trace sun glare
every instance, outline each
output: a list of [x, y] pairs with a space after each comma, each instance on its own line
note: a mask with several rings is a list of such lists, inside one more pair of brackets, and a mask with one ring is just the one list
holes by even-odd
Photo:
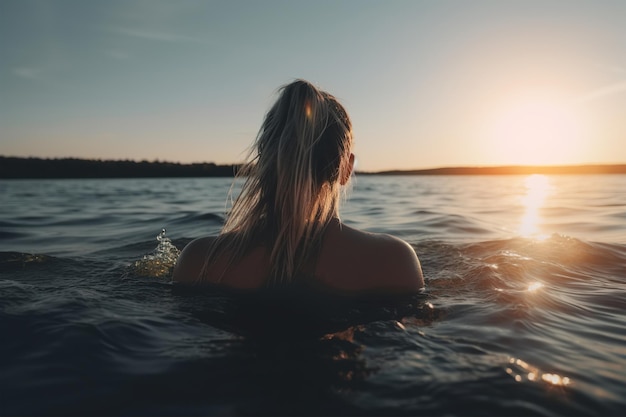
[[573, 108], [552, 100], [532, 98], [527, 100], [523, 100], [502, 108], [501, 112], [492, 119], [492, 125], [490, 135], [490, 151], [498, 164], [548, 165], [561, 164], [571, 164], [578, 160], [583, 151], [580, 144], [582, 131], [579, 118]]
[[551, 187], [548, 177], [541, 175], [531, 175], [525, 179], [526, 194], [523, 196], [521, 201], [525, 210], [518, 230], [521, 235], [527, 237], [532, 236], [540, 240], [547, 238], [547, 236], [540, 233], [539, 223], [541, 222], [540, 210], [543, 206], [546, 198], [550, 193]]

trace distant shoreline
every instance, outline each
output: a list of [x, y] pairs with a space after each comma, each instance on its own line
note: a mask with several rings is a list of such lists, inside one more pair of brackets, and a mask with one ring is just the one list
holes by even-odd
[[411, 170], [400, 170], [382, 171], [370, 173], [361, 172], [360, 175], [523, 175], [542, 174], [546, 175], [589, 174], [626, 174], [626, 164], [611, 164], [607, 165], [597, 164], [591, 164], [587, 165], [566, 165], [544, 166], [527, 166], [523, 165], [507, 166], [471, 167], [450, 167], [429, 169]]
[[[5, 157], [0, 155], [0, 179], [40, 179], [49, 178], [53, 179], [92, 178], [156, 178], [179, 177], [233, 177], [241, 165], [237, 164], [219, 165], [212, 163], [202, 163], [186, 164], [158, 161], [106, 160], [96, 160], [72, 158], [47, 159], [39, 158]], [[357, 172], [357, 175], [523, 175], [541, 174], [550, 175], [575, 174], [626, 174], [626, 164], [591, 164], [587, 165], [525, 166], [454, 167], [411, 170], [395, 170], [371, 172]]]
[[0, 156], [0, 179], [45, 179], [112, 178], [154, 178], [177, 177], [233, 177], [241, 165], [218, 165], [214, 163], [204, 163], [184, 164], [160, 161], [106, 160], [98, 160], [71, 158], [48, 159], [36, 158], [6, 157]]

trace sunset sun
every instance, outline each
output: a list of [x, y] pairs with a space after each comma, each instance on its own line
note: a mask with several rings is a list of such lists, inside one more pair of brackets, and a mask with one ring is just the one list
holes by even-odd
[[503, 107], [492, 120], [489, 136], [490, 152], [496, 160], [504, 161], [514, 164], [541, 165], [574, 163], [583, 151], [581, 141], [582, 128], [580, 119], [575, 110], [569, 106], [548, 100], [533, 99], [519, 102]]

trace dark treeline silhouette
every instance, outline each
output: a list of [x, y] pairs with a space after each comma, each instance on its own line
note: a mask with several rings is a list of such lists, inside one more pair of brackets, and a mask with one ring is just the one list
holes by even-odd
[[[53, 159], [6, 157], [0, 156], [0, 179], [57, 178], [123, 178], [178, 177], [233, 177], [241, 165], [217, 165], [213, 163], [204, 163], [184, 164], [158, 161], [106, 160], [92, 160], [71, 158]], [[511, 166], [489, 167], [456, 167], [414, 170], [402, 170], [375, 172], [358, 172], [359, 175], [519, 175], [542, 174], [626, 174], [626, 164], [619, 165], [579, 165], [557, 166]]]
[[404, 170], [386, 171], [369, 173], [361, 172], [362, 175], [467, 175], [524, 175], [539, 174], [552, 175], [575, 174], [626, 174], [626, 164], [608, 165], [597, 165], [572, 165], [550, 166], [505, 166], [483, 167], [454, 167], [414, 170]]
[[50, 178], [134, 178], [167, 177], [233, 177], [240, 165], [217, 165], [213, 163], [203, 163], [185, 164], [155, 161], [109, 160], [91, 160], [71, 158], [53, 159], [6, 157], [0, 156], [0, 178], [7, 179]]

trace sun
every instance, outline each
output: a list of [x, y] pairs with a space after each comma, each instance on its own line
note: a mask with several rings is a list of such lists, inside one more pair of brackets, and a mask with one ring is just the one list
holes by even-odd
[[581, 120], [574, 107], [548, 99], [532, 98], [511, 103], [502, 107], [493, 117], [488, 142], [488, 151], [498, 164], [545, 165], [568, 164], [574, 163], [581, 158], [583, 151], [581, 141], [582, 131]]

